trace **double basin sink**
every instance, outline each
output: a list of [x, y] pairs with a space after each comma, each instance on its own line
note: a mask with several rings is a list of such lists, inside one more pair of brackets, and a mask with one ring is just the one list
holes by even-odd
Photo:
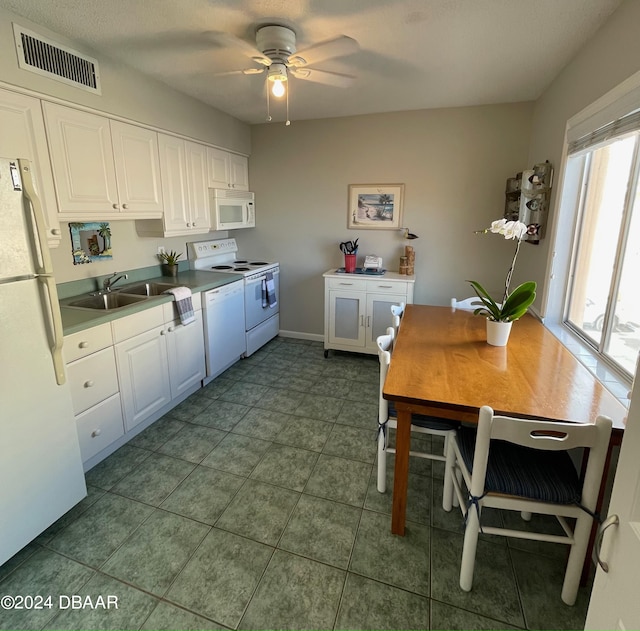
[[141, 302], [162, 294], [167, 290], [176, 287], [176, 284], [166, 283], [143, 282], [121, 287], [106, 293], [100, 293], [69, 302], [65, 306], [73, 308], [96, 310], [110, 311]]

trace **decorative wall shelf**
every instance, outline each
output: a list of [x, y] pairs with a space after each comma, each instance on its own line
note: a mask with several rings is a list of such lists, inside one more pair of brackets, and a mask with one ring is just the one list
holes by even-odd
[[522, 171], [506, 181], [504, 218], [510, 221], [520, 221], [528, 226], [528, 231], [524, 241], [533, 244], [538, 244], [543, 235], [543, 231], [546, 224], [553, 177], [553, 168], [549, 161], [533, 165], [532, 169]]

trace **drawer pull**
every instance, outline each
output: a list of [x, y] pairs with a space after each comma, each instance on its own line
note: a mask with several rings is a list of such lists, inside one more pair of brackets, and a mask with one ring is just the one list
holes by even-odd
[[91, 434], [91, 437], [95, 438], [101, 435], [101, 429], [98, 428], [98, 429], [93, 430]]
[[78, 347], [82, 349], [87, 348], [88, 348], [89, 344], [88, 342], [84, 341], [83, 341], [78, 344]]
[[390, 289], [394, 286], [390, 285], [378, 285], [378, 288]]
[[93, 380], [89, 380], [85, 382], [84, 385], [85, 388], [90, 388], [94, 386], [94, 382]]
[[353, 283], [342, 282], [338, 283], [342, 286], [353, 286]]

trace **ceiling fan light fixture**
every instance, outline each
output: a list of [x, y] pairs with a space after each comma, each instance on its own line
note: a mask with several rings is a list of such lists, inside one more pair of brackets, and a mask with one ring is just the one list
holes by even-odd
[[270, 65], [268, 72], [268, 79], [273, 82], [278, 81], [283, 82], [287, 82], [287, 70], [286, 66], [282, 63], [275, 62]]
[[272, 83], [271, 91], [274, 97], [279, 98], [285, 94], [285, 88], [284, 84], [287, 80], [287, 69], [285, 65], [281, 63], [273, 63], [269, 68], [267, 76], [268, 81]]

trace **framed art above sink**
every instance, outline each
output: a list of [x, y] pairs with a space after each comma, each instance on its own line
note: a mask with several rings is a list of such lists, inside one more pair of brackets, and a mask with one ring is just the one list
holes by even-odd
[[108, 260], [112, 259], [111, 240], [111, 230], [108, 222], [97, 222], [79, 223], [75, 222], [69, 224], [71, 238], [73, 261], [74, 265], [90, 263], [96, 261]]

